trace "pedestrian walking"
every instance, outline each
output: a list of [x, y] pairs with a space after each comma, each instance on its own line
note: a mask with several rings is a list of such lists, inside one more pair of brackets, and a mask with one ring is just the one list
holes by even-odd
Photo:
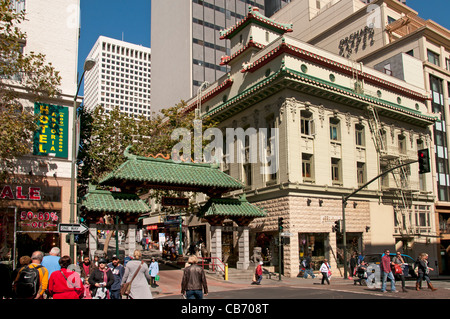
[[148, 282], [150, 280], [149, 269], [146, 263], [142, 261], [142, 253], [138, 250], [134, 251], [133, 259], [127, 262], [124, 275], [122, 279], [122, 285], [128, 282], [132, 282], [130, 292], [127, 298], [136, 299], [153, 299], [151, 292]]
[[208, 290], [206, 278], [203, 268], [198, 265], [198, 259], [195, 255], [191, 255], [188, 259], [189, 266], [184, 269], [183, 274], [181, 285], [181, 294], [187, 298], [185, 299], [201, 299], [208, 294]]
[[43, 257], [42, 264], [43, 268], [44, 267], [48, 270], [49, 274], [49, 278], [50, 278], [52, 273], [61, 269], [61, 267], [59, 263], [60, 255], [60, 250], [58, 247], [54, 247], [50, 250], [49, 255]]
[[331, 276], [331, 268], [329, 264], [327, 259], [324, 259], [324, 260], [320, 268], [320, 271], [322, 275], [322, 279], [321, 283], [323, 286], [324, 282], [325, 280], [329, 286], [330, 282], [329, 280]]
[[430, 288], [433, 292], [434, 291], [438, 289], [434, 288], [431, 282], [429, 275], [429, 270], [433, 271], [435, 269], [428, 267], [428, 254], [424, 253], [423, 253], [419, 255], [418, 264], [418, 276], [416, 284], [416, 290], [419, 291], [422, 280], [426, 280], [429, 290]]
[[397, 292], [395, 286], [395, 279], [392, 272], [391, 268], [394, 264], [395, 263], [391, 262], [390, 256], [390, 252], [389, 250], [385, 250], [383, 257], [382, 255], [380, 266], [382, 283], [381, 292], [386, 292], [386, 282], [388, 278], [391, 280], [391, 292]]
[[405, 285], [405, 279], [403, 271], [404, 269], [404, 265], [406, 264], [400, 252], [396, 252], [396, 256], [394, 257], [393, 257], [392, 261], [394, 265], [393, 274], [394, 272], [394, 277], [397, 281], [400, 280], [402, 284], [402, 290], [403, 292], [407, 292]]
[[315, 276], [312, 268], [312, 254], [310, 253], [302, 262], [302, 264], [305, 269], [303, 278], [306, 280], [309, 274], [314, 280]]
[[349, 279], [351, 280], [354, 278], [352, 277], [356, 275], [356, 271], [358, 264], [358, 258], [356, 252], [354, 252], [351, 257], [350, 260], [349, 265], [350, 270], [350, 274]]
[[89, 277], [88, 281], [90, 285], [91, 291], [92, 299], [110, 299], [109, 289], [110, 289], [114, 282], [114, 276], [110, 270], [107, 266], [107, 262], [104, 258], [100, 258], [98, 262], [98, 268], [95, 268], [92, 273]]
[[15, 298], [24, 299], [43, 299], [48, 286], [48, 270], [41, 265], [43, 258], [43, 253], [40, 251], [34, 251], [31, 257], [31, 263], [22, 267], [18, 272], [14, 281], [13, 286], [13, 290]]
[[252, 283], [253, 284], [260, 285], [260, 284], [262, 280], [262, 276], [263, 272], [262, 267], [263, 263], [264, 262], [260, 261], [257, 266], [255, 270], [254, 279]]
[[159, 267], [158, 263], [154, 257], [151, 258], [151, 263], [149, 267], [149, 273], [151, 277], [151, 287], [154, 288], [159, 286], [157, 283], [156, 277], [158, 276], [159, 272]]
[[110, 293], [111, 299], [122, 299], [120, 291], [122, 279], [124, 275], [125, 271], [125, 270], [124, 266], [120, 264], [119, 259], [116, 255], [112, 255], [112, 262], [107, 265], [111, 271], [114, 277], [114, 282], [111, 287], [110, 289]]
[[68, 266], [72, 264], [72, 259], [68, 256], [62, 256], [58, 261], [60, 266], [60, 270], [53, 271], [52, 275], [50, 276], [48, 288], [49, 294], [53, 299], [81, 299], [84, 295], [84, 286], [80, 276], [77, 272], [67, 269]]

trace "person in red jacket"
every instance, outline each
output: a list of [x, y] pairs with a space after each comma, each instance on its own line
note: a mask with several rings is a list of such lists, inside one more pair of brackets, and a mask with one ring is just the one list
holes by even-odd
[[48, 289], [51, 296], [55, 299], [81, 299], [84, 293], [84, 289], [85, 289], [80, 276], [77, 272], [73, 271], [67, 269], [68, 266], [72, 264], [72, 259], [68, 256], [64, 256], [60, 258], [59, 263], [62, 268], [58, 271], [54, 271], [51, 275], [49, 281]]
[[261, 260], [258, 264], [258, 265], [255, 270], [255, 278], [256, 280], [251, 283], [253, 284], [260, 285], [262, 278], [263, 271], [262, 268], [263, 263]]

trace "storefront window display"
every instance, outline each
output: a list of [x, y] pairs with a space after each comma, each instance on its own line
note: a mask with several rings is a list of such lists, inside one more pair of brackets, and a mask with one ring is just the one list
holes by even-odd
[[0, 185], [0, 261], [14, 268], [18, 259], [22, 256], [26, 255], [31, 256], [33, 251], [40, 250], [47, 253], [53, 246], [59, 246], [61, 242], [58, 227], [61, 220], [61, 210], [56, 208], [61, 206], [61, 188], [57, 187], [28, 185], [11, 185]]
[[322, 262], [325, 258], [329, 259], [328, 253], [325, 248], [328, 242], [328, 233], [299, 233], [299, 258], [301, 262], [304, 259], [311, 253], [312, 266], [313, 270], [319, 270], [320, 266]]

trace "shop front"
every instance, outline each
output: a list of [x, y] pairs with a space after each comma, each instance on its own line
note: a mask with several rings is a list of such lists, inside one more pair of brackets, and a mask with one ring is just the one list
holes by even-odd
[[38, 250], [48, 253], [52, 247], [57, 246], [61, 248], [63, 240], [62, 236], [58, 233], [58, 227], [62, 220], [63, 205], [61, 200], [62, 196], [62, 186], [50, 186], [48, 182], [34, 182], [29, 178], [26, 183], [10, 183], [0, 185], [0, 261], [15, 268], [20, 257], [26, 255], [30, 256], [34, 251]]
[[330, 260], [329, 253], [327, 247], [329, 247], [329, 233], [298, 233], [299, 245], [299, 260], [301, 261], [310, 255], [311, 259], [311, 265], [313, 270], [318, 271], [324, 259]]

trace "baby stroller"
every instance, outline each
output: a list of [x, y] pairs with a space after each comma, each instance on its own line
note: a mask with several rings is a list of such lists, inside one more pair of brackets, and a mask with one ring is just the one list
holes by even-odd
[[367, 281], [366, 281], [368, 277], [367, 272], [367, 264], [363, 262], [362, 263], [362, 264], [358, 266], [355, 272], [355, 277], [357, 277], [357, 279], [354, 279], [354, 285], [356, 285], [358, 283], [365, 286], [367, 285]]

